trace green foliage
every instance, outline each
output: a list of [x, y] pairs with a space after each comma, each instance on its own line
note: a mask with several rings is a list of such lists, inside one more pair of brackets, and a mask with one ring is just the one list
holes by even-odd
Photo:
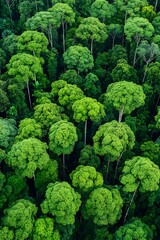
[[9, 230], [9, 228], [5, 226], [6, 227], [0, 227], [0, 239], [3, 240], [13, 240], [14, 238], [14, 234], [13, 230]]
[[46, 217], [42, 217], [44, 218], [38, 218], [35, 222], [35, 224], [33, 232], [33, 240], [40, 240], [44, 239], [49, 240], [60, 240], [60, 236], [58, 231], [56, 230], [54, 230], [54, 222], [52, 218]]
[[19, 53], [13, 56], [12, 57], [7, 65], [8, 70], [8, 74], [14, 78], [19, 82], [22, 82], [23, 84], [28, 83], [29, 80], [35, 80], [35, 76], [36, 74], [41, 75], [43, 74], [43, 70], [42, 68], [40, 59], [35, 56], [25, 53]]
[[89, 219], [91, 218], [95, 224], [100, 225], [108, 225], [108, 224], [112, 225], [114, 224], [120, 219], [122, 210], [123, 202], [123, 201], [119, 192], [117, 189], [114, 189], [110, 190], [106, 188], [101, 187], [94, 190], [92, 192], [87, 200], [83, 209], [83, 215], [84, 219]]
[[41, 194], [45, 194], [45, 191], [48, 184], [52, 182], [53, 184], [56, 180], [57, 182], [58, 176], [58, 164], [56, 160], [48, 160], [50, 161], [46, 164], [45, 168], [44, 168], [41, 170], [38, 169], [36, 173], [35, 182], [35, 186], [37, 191]]
[[42, 136], [42, 132], [40, 124], [36, 123], [37, 122], [33, 119], [29, 118], [24, 118], [26, 119], [21, 120], [18, 128], [18, 132], [16, 137], [16, 141], [21, 141], [23, 140], [31, 137], [36, 138], [41, 138]]
[[59, 3], [57, 3], [51, 8], [48, 10], [51, 12], [53, 19], [55, 19], [56, 22], [58, 27], [61, 25], [62, 21], [70, 23], [74, 23], [75, 21], [75, 14], [71, 7], [67, 4], [69, 2], [65, 3], [57, 2]]
[[130, 128], [126, 123], [120, 123], [114, 120], [112, 122], [106, 123], [100, 126], [98, 130], [93, 138], [94, 147], [96, 154], [98, 154], [101, 156], [107, 156], [109, 160], [113, 161], [118, 159], [121, 153], [133, 148], [135, 140], [134, 134]]
[[105, 96], [105, 104], [111, 104], [115, 109], [119, 111], [123, 108], [123, 112], [126, 114], [129, 114], [134, 110], [139, 107], [144, 105], [145, 95], [143, 92], [142, 86], [136, 84], [131, 82], [124, 81], [120, 81], [120, 82], [113, 83], [108, 86]]
[[50, 183], [47, 188], [46, 194], [46, 198], [42, 204], [41, 205], [42, 210], [43, 214], [50, 213], [55, 217], [55, 221], [64, 225], [73, 224], [75, 221], [75, 215], [77, 211], [78, 211], [81, 204], [80, 195], [79, 193], [75, 192], [73, 188], [66, 182], [58, 182], [54, 183]]
[[38, 105], [33, 109], [35, 109], [34, 116], [35, 121], [39, 123], [41, 126], [44, 134], [46, 134], [48, 131], [51, 125], [60, 120], [61, 120], [61, 111], [59, 106], [53, 103], [43, 103]]
[[139, 191], [143, 192], [148, 191], [154, 191], [158, 189], [159, 188], [160, 176], [160, 172], [159, 167], [155, 164], [148, 158], [144, 157], [143, 157], [138, 156], [134, 157], [130, 160], [126, 160], [125, 163], [125, 165], [122, 171], [123, 173], [122, 178], [121, 176], [120, 182], [124, 185], [123, 189], [127, 192], [132, 192], [139, 188]]
[[101, 94], [102, 92], [100, 84], [98, 77], [94, 74], [92, 73], [88, 73], [90, 74], [87, 74], [85, 78], [84, 89], [85, 94], [89, 97], [92, 97], [97, 99]]
[[76, 32], [76, 36], [84, 40], [87, 40], [89, 38], [94, 40], [92, 41], [99, 42], [104, 42], [108, 36], [107, 37], [106, 25], [98, 20], [98, 18], [93, 17], [90, 17], [82, 19], [81, 23], [77, 29]]
[[0, 190], [1, 190], [6, 180], [5, 176], [1, 171], [0, 173]]
[[16, 143], [12, 146], [11, 150], [8, 154], [7, 163], [11, 166], [13, 167], [21, 173], [23, 177], [27, 177], [32, 178], [34, 175], [36, 170], [38, 169], [42, 169], [46, 166], [49, 161], [49, 156], [46, 150], [48, 148], [46, 143], [44, 143], [39, 140], [35, 138], [29, 138], [22, 141]]
[[101, 121], [102, 117], [103, 119], [105, 115], [104, 106], [95, 99], [89, 98], [90, 97], [85, 97], [81, 99], [76, 101], [75, 102], [72, 107], [72, 109], [74, 112], [73, 118], [78, 122], [82, 121], [85, 122], [89, 117], [90, 119], [90, 120], [97, 123]]
[[131, 222], [127, 224], [126, 224], [118, 229], [115, 234], [115, 240], [132, 239], [150, 240], [154, 239], [153, 238], [153, 232], [151, 228], [146, 224], [144, 223], [139, 219], [136, 219]]
[[73, 187], [77, 188], [80, 192], [89, 192], [95, 188], [101, 187], [103, 184], [103, 177], [101, 173], [97, 172], [95, 168], [91, 166], [87, 166], [79, 165], [75, 170], [74, 169], [70, 175], [70, 179], [71, 177]]
[[1, 89], [0, 90], [0, 112], [2, 112], [6, 111], [10, 104], [9, 101], [8, 97], [6, 93], [6, 92]]
[[156, 143], [155, 143], [152, 141], [148, 141], [144, 142], [143, 144], [141, 144], [140, 148], [142, 153], [142, 157], [143, 156], [148, 158], [159, 166], [160, 166], [160, 161], [159, 163], [160, 155], [160, 144]]
[[92, 17], [94, 17], [98, 18], [104, 22], [106, 21], [107, 23], [110, 22], [110, 21], [114, 15], [115, 15], [116, 11], [113, 5], [109, 3], [107, 2], [109, 1], [103, 0], [97, 0], [93, 2], [90, 9], [90, 13]]
[[150, 39], [152, 36], [154, 32], [154, 28], [150, 22], [149, 23], [148, 19], [140, 17], [135, 17], [133, 18], [129, 18], [126, 22], [124, 26], [124, 31], [126, 35], [126, 39], [129, 41], [132, 41], [134, 38], [136, 42], [138, 42], [142, 39]]
[[2, 149], [6, 149], [6, 150], [10, 148], [12, 145], [14, 141], [15, 136], [17, 132], [16, 121], [14, 119], [0, 118], [0, 146]]
[[19, 199], [21, 200], [17, 200], [10, 208], [5, 209], [4, 213], [4, 217], [2, 221], [4, 226], [8, 227], [12, 229], [13, 229], [15, 235], [14, 239], [21, 239], [23, 240], [27, 238], [31, 235], [34, 222], [34, 217], [37, 211], [37, 207], [32, 203], [28, 200], [23, 199]]
[[80, 154], [79, 163], [82, 165], [93, 166], [91, 167], [98, 168], [100, 165], [100, 159], [96, 154], [94, 149], [93, 146], [87, 145], [81, 150]]
[[35, 55], [40, 56], [42, 52], [43, 53], [45, 53], [49, 50], [47, 48], [48, 42], [48, 41], [44, 33], [42, 33], [35, 31], [24, 31], [21, 35], [17, 37], [17, 48], [19, 52], [26, 52]]
[[75, 2], [75, 0], [51, 0], [53, 5], [60, 2], [65, 3], [66, 3], [70, 6], [72, 6], [70, 7], [74, 6]]
[[142, 15], [141, 13], [142, 17], [147, 18], [151, 23], [153, 21], [156, 16], [156, 12], [154, 11], [154, 7], [151, 5], [147, 6], [144, 6], [142, 9]]
[[71, 84], [75, 84], [79, 87], [81, 88], [83, 84], [84, 80], [75, 70], [70, 70], [70, 69], [65, 72], [61, 74], [60, 79], [62, 79], [66, 81], [67, 83]]
[[67, 83], [67, 82], [63, 80], [56, 80], [58, 81], [54, 81], [51, 85], [51, 90], [50, 94], [53, 101], [57, 100], [55, 101], [57, 101], [58, 97], [58, 93], [62, 87], [63, 88]]
[[160, 25], [159, 27], [160, 20], [160, 16], [158, 15], [157, 15], [152, 22], [153, 25], [155, 29], [155, 34], [160, 34]]
[[109, 55], [109, 64], [114, 67], [117, 65], [118, 60], [123, 59], [125, 59], [127, 62], [127, 51], [123, 46], [119, 45], [115, 45], [113, 48], [108, 51]]
[[92, 54], [91, 56], [90, 52], [87, 47], [80, 46], [76, 46], [76, 45], [74, 46], [70, 46], [64, 54], [63, 53], [64, 63], [68, 66], [66, 67], [70, 69], [74, 69], [74, 68], [79, 72], [77, 73], [81, 72], [88, 71], [88, 70], [93, 68], [94, 64]]
[[77, 100], [79, 100], [83, 98], [84, 97], [84, 93], [83, 92], [80, 88], [75, 85], [67, 84], [65, 84], [64, 87], [59, 90], [58, 95], [58, 101], [62, 106], [66, 106], [66, 107], [69, 111], [72, 107], [73, 103]]
[[49, 138], [50, 142], [49, 143], [49, 149], [58, 155], [65, 154], [69, 154], [73, 151], [75, 144], [76, 141], [77, 143], [78, 137], [76, 131], [76, 127], [70, 122], [65, 121], [67, 120], [61, 120], [51, 126], [49, 133]]
[[158, 112], [156, 116], [155, 117], [156, 123], [156, 127], [159, 128], [160, 128], [160, 108], [158, 108]]
[[126, 60], [122, 59], [120, 59], [119, 61], [118, 59], [117, 66], [112, 70], [111, 75], [111, 76], [113, 80], [113, 82], [126, 81], [137, 83], [138, 79], [137, 72], [133, 67], [128, 64]]

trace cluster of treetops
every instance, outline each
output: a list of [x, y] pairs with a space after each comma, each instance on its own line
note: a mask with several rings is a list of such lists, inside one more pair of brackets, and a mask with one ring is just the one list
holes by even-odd
[[116, 0], [112, 1], [100, 0], [0, 0], [0, 162], [0, 240], [74, 240], [78, 239], [87, 240], [143, 240], [160, 239], [160, 107], [160, 40], [160, 0]]

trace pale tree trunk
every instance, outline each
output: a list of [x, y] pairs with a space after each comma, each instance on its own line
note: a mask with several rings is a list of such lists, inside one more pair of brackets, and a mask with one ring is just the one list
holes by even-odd
[[117, 161], [115, 172], [114, 176], [113, 185], [115, 183], [117, 175], [118, 167], [118, 166], [123, 154], [123, 152], [122, 152], [119, 157]]
[[137, 191], [138, 187], [137, 187], [133, 193], [132, 197], [126, 212], [124, 218], [123, 224], [125, 224], [126, 220], [127, 217], [131, 206]]
[[63, 39], [63, 52], [65, 52], [65, 23], [63, 19], [62, 21], [62, 25]]
[[85, 121], [84, 134], [84, 145], [86, 145], [87, 139], [87, 120]]
[[66, 176], [65, 169], [65, 154], [63, 154], [63, 180], [65, 180], [65, 174]]
[[27, 81], [27, 90], [29, 102], [30, 108], [32, 108], [31, 95], [30, 94], [29, 83]]
[[109, 170], [110, 164], [110, 160], [108, 160], [107, 168], [106, 173], [106, 181], [107, 181]]
[[35, 4], [36, 12], [38, 12], [38, 8], [37, 1], [35, 0]]
[[92, 56], [93, 54], [93, 39], [91, 39], [91, 51], [90, 49]]
[[154, 11], [156, 12], [158, 3], [158, 0], [155, 1]]
[[146, 77], [147, 69], [149, 63], [147, 63], [145, 69], [142, 81], [142, 85], [144, 82]]
[[11, 7], [14, 1], [14, 0], [11, 1], [11, 4], [9, 0], [5, 0], [8, 8], [9, 10], [9, 14], [12, 26], [13, 29], [13, 25], [12, 12]]
[[136, 63], [137, 53], [137, 48], [139, 44], [140, 40], [141, 39], [137, 40], [136, 47], [134, 55], [133, 63], [133, 67], [134, 67]]
[[118, 121], [121, 122], [122, 120], [124, 110], [124, 106], [119, 110], [119, 114]]
[[[124, 44], [124, 39], [125, 35], [123, 30], [122, 41], [122, 47]], [[127, 12], [125, 14], [124, 23], [125, 25], [127, 18]]]
[[115, 43], [115, 37], [117, 36], [112, 36], [113, 40], [112, 38], [112, 49], [114, 47]]
[[52, 28], [51, 24], [49, 24], [48, 35], [49, 42], [51, 47], [51, 51], [53, 48], [53, 39], [52, 32]]

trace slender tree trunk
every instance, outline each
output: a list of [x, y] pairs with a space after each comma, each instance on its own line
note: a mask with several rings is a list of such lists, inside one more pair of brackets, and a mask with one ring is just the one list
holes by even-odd
[[35, 4], [36, 12], [38, 12], [38, 8], [37, 1], [35, 0]]
[[124, 218], [123, 224], [125, 224], [126, 220], [127, 217], [131, 206], [133, 201], [138, 188], [138, 186], [133, 193], [132, 197], [126, 212]]
[[65, 174], [66, 176], [65, 171], [65, 154], [63, 154], [63, 180], [65, 180]]
[[112, 43], [112, 47], [114, 47], [115, 43], [115, 36], [111, 37], [113, 38]]
[[144, 82], [146, 77], [147, 69], [149, 63], [147, 63], [145, 69], [142, 81], [142, 85]]
[[49, 42], [51, 47], [51, 51], [53, 48], [53, 40], [52, 31], [52, 27], [50, 23], [49, 25], [48, 34]]
[[34, 78], [35, 83], [36, 85], [37, 78], [35, 73]]
[[84, 134], [84, 145], [86, 145], [87, 139], [87, 120], [85, 121]]
[[65, 23], [63, 19], [62, 21], [62, 25], [63, 39], [63, 52], [65, 52]]
[[137, 41], [136, 46], [135, 53], [134, 53], [133, 66], [134, 67], [136, 63], [137, 52], [137, 48], [139, 44], [139, 41]]
[[9, 0], [6, 0], [6, 4], [7, 4], [9, 10], [9, 14], [11, 22], [12, 27], [13, 29], [13, 21], [12, 16], [11, 3], [10, 5]]
[[[124, 45], [124, 41], [125, 37], [124, 31], [123, 30], [122, 41], [122, 47]], [[124, 23], [125, 25], [127, 18], [127, 12], [125, 14]]]
[[106, 173], [106, 181], [107, 181], [109, 170], [110, 164], [110, 160], [108, 160], [107, 168]]
[[91, 39], [91, 53], [93, 56], [93, 39]]
[[27, 82], [27, 90], [29, 102], [30, 108], [32, 108], [31, 95], [30, 95], [29, 82]]
[[158, 0], [155, 1], [154, 11], [156, 12], [158, 3]]
[[119, 111], [119, 116], [118, 121], [121, 122], [122, 120], [124, 109], [124, 105]]
[[119, 157], [117, 161], [115, 172], [114, 176], [113, 185], [115, 183], [117, 175], [118, 167], [120, 161], [123, 154], [123, 152], [122, 152]]

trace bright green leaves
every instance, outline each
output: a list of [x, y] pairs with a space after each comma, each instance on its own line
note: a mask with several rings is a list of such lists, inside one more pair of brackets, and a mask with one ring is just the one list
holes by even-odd
[[34, 118], [41, 126], [44, 134], [46, 134], [48, 131], [51, 125], [60, 120], [61, 120], [61, 111], [59, 106], [53, 103], [44, 103], [40, 104], [35, 107]]
[[160, 108], [158, 108], [158, 112], [156, 116], [155, 117], [156, 123], [156, 127], [159, 128], [160, 128]]
[[115, 240], [122, 240], [126, 239], [127, 240], [131, 239], [152, 240], [153, 238], [153, 233], [151, 229], [148, 225], [144, 223], [139, 219], [136, 219], [131, 222], [127, 224], [126, 224], [118, 229], [115, 234]]
[[14, 235], [15, 233], [14, 239], [19, 239], [23, 240], [28, 238], [31, 235], [34, 222], [34, 217], [37, 211], [37, 207], [28, 200], [20, 199], [21, 200], [17, 200], [15, 204], [11, 207], [7, 209], [5, 209], [4, 214], [3, 222], [4, 226], [8, 227], [14, 230]]
[[42, 68], [40, 59], [35, 56], [25, 53], [19, 53], [13, 56], [12, 57], [7, 65], [8, 70], [8, 74], [14, 78], [19, 82], [23, 81], [23, 83], [28, 83], [29, 80], [35, 80], [35, 76], [36, 74], [41, 75], [43, 74], [43, 70]]
[[88, 70], [93, 68], [94, 64], [93, 58], [89, 51], [87, 47], [80, 46], [76, 46], [76, 45], [68, 48], [66, 52], [63, 54], [64, 62], [67, 66], [67, 68], [71, 69], [75, 69], [79, 72], [77, 73], [81, 72], [88, 71]]
[[71, 177], [73, 187], [77, 188], [80, 192], [88, 192], [95, 188], [100, 187], [103, 185], [103, 177], [101, 173], [97, 172], [95, 168], [90, 166], [86, 166], [80, 165], [70, 174], [70, 179]]
[[38, 218], [35, 223], [33, 234], [33, 240], [43, 240], [41, 239], [50, 240], [60, 240], [60, 236], [58, 231], [54, 229], [54, 223], [52, 218], [46, 217], [42, 217], [44, 218]]
[[103, 117], [104, 118], [105, 115], [104, 106], [95, 99], [87, 97], [85, 97], [81, 99], [76, 101], [75, 102], [72, 107], [72, 109], [74, 112], [73, 118], [78, 122], [82, 121], [85, 122], [89, 117], [91, 121], [99, 123]]
[[17, 170], [23, 175], [21, 176], [32, 178], [34, 175], [36, 170], [38, 169], [42, 169], [46, 166], [49, 161], [49, 156], [46, 150], [48, 148], [46, 144], [35, 138], [29, 138], [17, 143], [13, 144], [11, 150], [8, 154], [7, 163], [11, 166], [15, 168]]
[[139, 190], [142, 192], [149, 191], [154, 191], [158, 189], [159, 188], [160, 176], [160, 172], [159, 167], [155, 164], [148, 158], [137, 156], [135, 157], [132, 158], [134, 159], [125, 161], [125, 165], [122, 171], [124, 173], [123, 174], [120, 180], [121, 182], [124, 186], [124, 191], [129, 192], [134, 192], [139, 186]]
[[83, 18], [79, 26], [76, 31], [76, 36], [81, 39], [84, 40], [88, 41], [89, 38], [91, 41], [91, 52], [93, 55], [93, 42], [97, 42], [102, 43], [106, 40], [108, 36], [107, 33], [107, 29], [105, 24], [100, 22], [98, 18], [93, 17]]
[[18, 128], [18, 133], [16, 137], [16, 141], [20, 141], [31, 137], [40, 138], [42, 137], [42, 134], [41, 125], [37, 123], [36, 122], [34, 119], [28, 118], [26, 118], [22, 120], [21, 121]]
[[114, 189], [110, 190], [106, 188], [100, 188], [94, 189], [87, 200], [83, 210], [83, 215], [84, 219], [92, 219], [95, 224], [100, 225], [106, 225], [110, 224], [112, 225], [116, 223], [120, 218], [123, 204], [123, 201], [119, 192], [117, 189]]
[[84, 93], [83, 92], [80, 88], [75, 85], [69, 84], [65, 84], [64, 87], [59, 90], [58, 95], [59, 96], [58, 99], [59, 103], [63, 106], [67, 106], [66, 107], [69, 111], [72, 107], [73, 103], [77, 100], [79, 100], [83, 98], [84, 97]]
[[46, 198], [42, 204], [41, 205], [42, 211], [44, 214], [48, 213], [52, 214], [55, 218], [55, 221], [64, 225], [73, 224], [75, 221], [75, 215], [76, 213], [79, 209], [81, 204], [80, 195], [79, 193], [75, 192], [73, 188], [66, 182], [57, 182], [55, 183], [50, 183], [47, 188], [46, 194]]
[[77, 142], [78, 138], [76, 131], [76, 127], [73, 124], [73, 123], [62, 120], [52, 125], [49, 132], [49, 141], [50, 139], [49, 145], [49, 149], [55, 153], [59, 155], [64, 154], [69, 154], [73, 151], [75, 143]]
[[17, 42], [17, 47], [20, 52], [26, 52], [34, 55], [34, 54], [38, 56], [43, 52], [43, 53], [48, 52], [47, 45], [48, 45], [48, 41], [44, 33], [42, 33], [35, 31], [24, 31], [19, 37], [18, 35]]
[[126, 35], [126, 39], [129, 41], [132, 41], [134, 37], [134, 39], [137, 41], [135, 42], [140, 42], [141, 39], [150, 39], [152, 36], [154, 32], [154, 28], [151, 23], [147, 19], [140, 17], [136, 17], [132, 18], [129, 18], [126, 22], [124, 26], [124, 31]]
[[8, 227], [2, 227], [4, 228], [0, 228], [0, 239], [3, 240], [14, 240], [14, 233], [11, 229], [10, 231]]
[[112, 161], [117, 160], [117, 159], [123, 151], [124, 152], [129, 149], [132, 149], [134, 145], [135, 139], [134, 135], [129, 126], [125, 123], [118, 123], [118, 122], [114, 120], [114, 121], [101, 125], [93, 138], [95, 152], [100, 155], [102, 156], [106, 156]]
[[143, 91], [142, 86], [136, 84], [131, 82], [121, 81], [119, 82], [113, 83], [108, 86], [105, 96], [105, 104], [111, 104], [115, 109], [119, 111], [122, 109], [125, 114], [129, 114], [134, 110], [139, 107], [144, 105], [145, 95]]

